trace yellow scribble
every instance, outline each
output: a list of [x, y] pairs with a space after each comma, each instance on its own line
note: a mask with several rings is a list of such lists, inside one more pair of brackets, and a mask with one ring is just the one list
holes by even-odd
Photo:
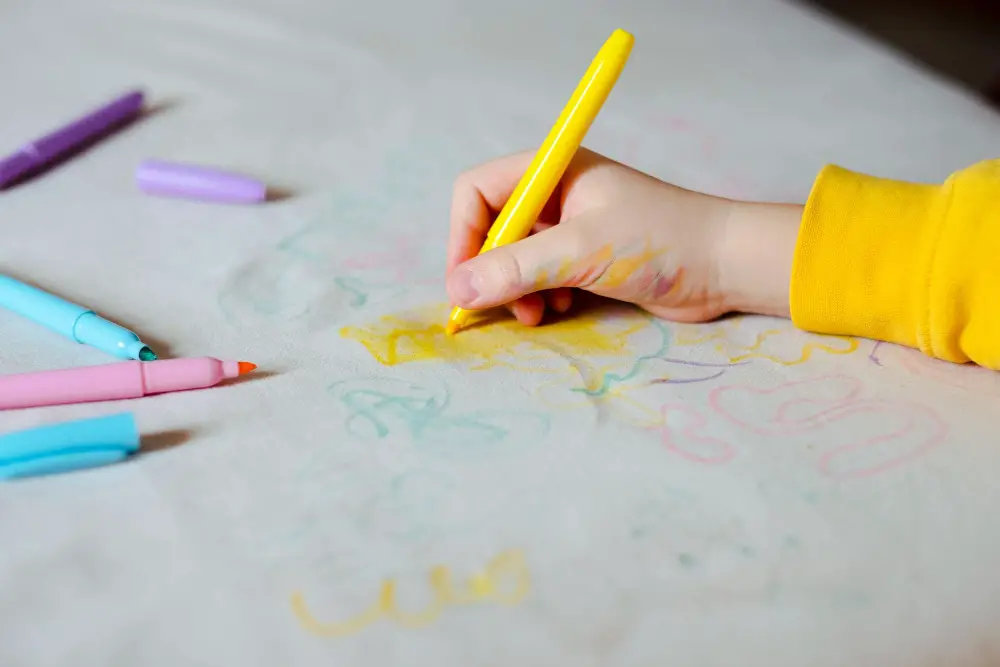
[[797, 358], [789, 360], [758, 352], [759, 348], [769, 336], [778, 335], [784, 332], [780, 330], [767, 330], [757, 335], [755, 343], [747, 348], [747, 352], [730, 357], [730, 361], [735, 363], [750, 358], [763, 358], [787, 366], [797, 365], [806, 362], [811, 356], [814, 351], [822, 351], [830, 354], [839, 355], [849, 354], [857, 350], [858, 342], [855, 338], [843, 336], [830, 336], [847, 344], [846, 348], [839, 348], [823, 343], [808, 343], [803, 346], [800, 354]]
[[615, 307], [601, 311], [593, 310], [537, 327], [525, 327], [512, 318], [496, 311], [477, 313], [460, 335], [448, 336], [444, 328], [449, 306], [442, 304], [412, 315], [392, 315], [383, 317], [375, 324], [363, 327], [346, 327], [341, 330], [341, 336], [361, 343], [378, 362], [386, 366], [423, 361], [441, 361], [469, 363], [474, 371], [510, 365], [520, 370], [552, 371], [538, 366], [537, 362], [544, 359], [561, 358], [571, 363], [580, 357], [629, 358], [634, 354], [627, 345], [629, 337], [649, 326], [649, 319], [634, 308]]
[[[649, 388], [647, 382], [640, 386], [624, 385], [611, 387], [605, 393], [567, 392], [562, 383], [555, 382], [539, 386], [537, 393], [540, 403], [550, 410], [559, 411], [573, 411], [589, 408], [596, 410], [605, 417], [610, 417], [617, 422], [645, 429], [664, 425], [664, 419], [658, 403], [654, 403], [656, 396], [637, 396]], [[588, 386], [587, 389], [592, 392], [597, 386]]]
[[738, 330], [740, 319], [714, 325], [706, 335], [687, 335], [679, 327], [674, 342], [678, 345], [697, 345], [714, 342], [714, 349], [719, 352], [732, 364], [754, 358], [765, 359], [786, 366], [792, 366], [804, 363], [812, 357], [813, 353], [818, 351], [836, 355], [844, 355], [852, 353], [858, 349], [859, 344], [856, 338], [845, 336], [823, 336], [823, 338], [837, 340], [845, 343], [846, 347], [836, 347], [827, 343], [815, 342], [805, 343], [798, 351], [786, 356], [779, 356], [762, 352], [761, 348], [768, 339], [788, 333], [793, 333], [817, 338], [793, 329], [788, 330], [774, 329], [766, 330], [756, 334], [753, 343], [747, 345], [738, 343], [730, 339], [726, 332]]
[[382, 618], [389, 619], [402, 626], [410, 628], [419, 628], [433, 623], [447, 606], [492, 602], [497, 604], [512, 605], [520, 603], [530, 592], [530, 577], [523, 554], [517, 551], [507, 551], [493, 558], [483, 571], [472, 575], [464, 587], [456, 589], [453, 585], [450, 570], [444, 566], [435, 566], [429, 573], [429, 582], [434, 594], [433, 601], [423, 610], [412, 612], [399, 610], [396, 605], [396, 583], [392, 578], [383, 582], [378, 598], [372, 606], [355, 617], [342, 622], [322, 622], [316, 619], [309, 610], [301, 592], [294, 592], [291, 597], [291, 607], [301, 626], [312, 634], [325, 637], [333, 637], [353, 635]]

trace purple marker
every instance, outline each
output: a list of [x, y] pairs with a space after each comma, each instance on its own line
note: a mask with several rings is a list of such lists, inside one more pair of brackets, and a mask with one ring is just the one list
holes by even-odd
[[42, 169], [73, 150], [98, 137], [109, 129], [138, 115], [144, 105], [144, 94], [140, 91], [132, 91], [62, 128], [44, 137], [27, 144], [11, 155], [0, 160], [0, 190], [32, 172]]
[[267, 188], [264, 183], [249, 177], [212, 168], [157, 160], [147, 160], [138, 167], [136, 174], [136, 184], [146, 194], [230, 203], [257, 203], [265, 201], [267, 197]]

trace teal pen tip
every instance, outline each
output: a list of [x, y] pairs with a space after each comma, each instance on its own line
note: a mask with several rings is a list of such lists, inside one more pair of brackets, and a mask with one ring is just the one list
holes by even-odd
[[138, 354], [139, 360], [146, 362], [155, 361], [159, 358], [157, 356], [149, 347], [145, 346], [140, 349]]

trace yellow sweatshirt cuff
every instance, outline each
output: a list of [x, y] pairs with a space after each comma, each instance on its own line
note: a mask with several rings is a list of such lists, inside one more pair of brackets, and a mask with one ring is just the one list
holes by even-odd
[[960, 363], [972, 360], [992, 368], [1000, 368], [1000, 318], [995, 304], [1000, 297], [1000, 187], [1000, 161], [981, 163], [955, 174], [942, 185], [923, 185], [876, 178], [829, 165], [819, 174], [805, 208], [795, 252], [790, 289], [790, 306], [793, 322], [803, 329], [824, 333], [861, 336], [916, 347], [932, 356]]

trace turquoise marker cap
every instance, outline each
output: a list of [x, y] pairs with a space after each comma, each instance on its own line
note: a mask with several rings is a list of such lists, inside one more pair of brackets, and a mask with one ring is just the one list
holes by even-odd
[[139, 450], [140, 436], [133, 416], [130, 412], [115, 415], [61, 423], [8, 434], [0, 436], [0, 480], [55, 474], [105, 465], [121, 461]]

